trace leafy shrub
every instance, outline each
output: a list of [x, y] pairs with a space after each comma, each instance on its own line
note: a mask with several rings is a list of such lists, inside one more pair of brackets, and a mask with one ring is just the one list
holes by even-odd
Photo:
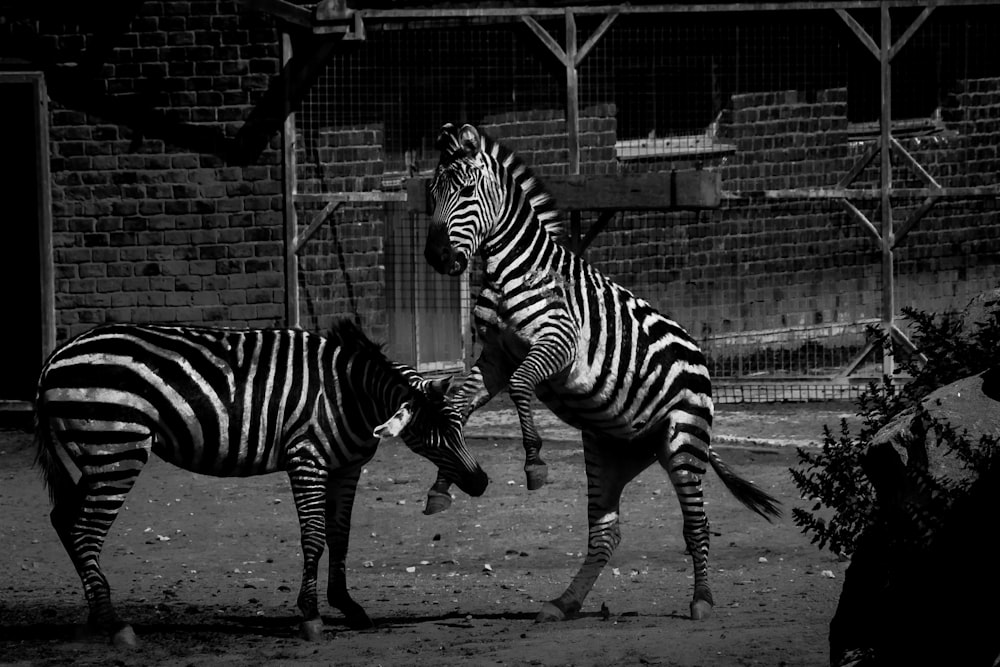
[[[885, 518], [878, 505], [875, 490], [864, 471], [863, 461], [875, 434], [903, 410], [916, 405], [933, 390], [957, 380], [983, 371], [1000, 362], [1000, 307], [991, 311], [984, 322], [966, 323], [956, 312], [937, 316], [905, 307], [902, 314], [913, 323], [912, 342], [920, 354], [908, 354], [898, 346], [893, 351], [901, 369], [913, 378], [899, 389], [886, 379], [880, 384], [872, 382], [858, 399], [858, 413], [863, 419], [858, 434], [852, 434], [845, 420], [837, 434], [825, 425], [822, 446], [817, 454], [798, 448], [798, 465], [790, 470], [794, 482], [804, 498], [815, 501], [811, 509], [793, 508], [793, 520], [817, 547], [850, 557], [864, 530]], [[954, 503], [969, 494], [969, 484], [954, 480], [941, 480], [907, 470], [908, 483], [921, 502], [908, 504], [908, 529], [897, 538], [907, 542], [926, 543], [926, 537], [936, 531]], [[925, 411], [920, 415], [929, 425], [928, 440], [953, 452], [958, 460], [974, 472], [972, 479], [989, 467], [998, 450], [997, 441], [986, 438], [975, 447], [961, 432], [932, 418]]]

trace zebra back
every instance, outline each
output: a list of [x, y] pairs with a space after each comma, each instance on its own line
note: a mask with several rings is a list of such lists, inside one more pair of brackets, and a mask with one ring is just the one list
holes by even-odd
[[339, 467], [372, 455], [378, 440], [373, 431], [406, 405], [404, 438], [410, 447], [448, 469], [456, 477], [478, 476], [481, 470], [466, 449], [458, 414], [414, 372], [392, 362], [355, 324], [344, 321], [323, 336], [293, 329], [231, 329], [118, 324], [100, 327], [78, 336], [51, 355], [41, 374], [36, 402], [39, 438], [38, 460], [51, 486], [67, 483], [53, 454], [60, 449], [81, 469], [102, 466], [103, 456], [128, 449], [143, 462], [150, 451], [188, 470], [220, 476], [246, 476], [282, 470], [304, 457], [328, 467]]

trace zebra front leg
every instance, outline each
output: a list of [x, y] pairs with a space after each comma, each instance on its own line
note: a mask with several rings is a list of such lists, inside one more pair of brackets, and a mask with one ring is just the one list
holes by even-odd
[[542, 441], [536, 429], [531, 406], [539, 383], [569, 366], [575, 352], [575, 348], [570, 336], [558, 332], [545, 335], [532, 345], [525, 358], [511, 376], [509, 384], [509, 393], [517, 411], [521, 429], [525, 458], [524, 467], [528, 490], [535, 490], [545, 485], [548, 479], [547, 466], [540, 456]]
[[585, 461], [588, 484], [588, 549], [584, 562], [566, 590], [557, 598], [545, 603], [536, 617], [536, 622], [562, 621], [579, 611], [597, 579], [621, 541], [619, 515], [621, 494], [627, 483], [653, 462], [654, 458], [651, 453], [641, 454], [629, 453], [626, 448], [598, 442], [594, 436], [585, 433], [583, 437]]
[[346, 470], [338, 470], [327, 482], [326, 509], [326, 539], [329, 550], [329, 574], [327, 596], [329, 604], [343, 613], [348, 626], [353, 629], [367, 629], [375, 626], [366, 612], [349, 594], [346, 583], [346, 568], [345, 563], [349, 545], [351, 518], [360, 473], [365, 461]]
[[526, 477], [526, 482], [528, 490], [537, 490], [546, 484], [548, 480], [547, 465], [540, 456], [542, 441], [537, 431], [533, 417], [531, 405], [531, 400], [534, 395], [534, 384], [512, 379], [510, 395], [516, 409], [522, 433], [522, 442], [525, 453], [524, 469]]
[[297, 605], [302, 615], [300, 630], [303, 638], [312, 641], [322, 639], [323, 622], [319, 612], [317, 594], [318, 562], [324, 551], [326, 531], [325, 527], [326, 505], [325, 501], [327, 473], [317, 462], [299, 462], [288, 472], [300, 526], [303, 561], [303, 571]]

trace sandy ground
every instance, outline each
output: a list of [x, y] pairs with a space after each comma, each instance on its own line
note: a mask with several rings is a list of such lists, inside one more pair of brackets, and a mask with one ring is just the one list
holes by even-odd
[[715, 432], [719, 451], [730, 464], [783, 500], [786, 517], [770, 525], [738, 504], [711, 474], [705, 487], [713, 533], [711, 564], [716, 606], [712, 618], [694, 623], [686, 617], [693, 578], [681, 535], [680, 511], [664, 472], [649, 468], [625, 492], [622, 507], [624, 541], [577, 617], [557, 625], [532, 622], [542, 602], [559, 594], [578, 567], [586, 541], [585, 480], [582, 455], [573, 433], [539, 413], [550, 470], [550, 485], [531, 493], [524, 488], [518, 432], [508, 409], [479, 413], [469, 425], [470, 444], [491, 476], [492, 486], [481, 499], [458, 495], [450, 511], [427, 518], [420, 513], [434, 469], [396, 441], [385, 442], [362, 476], [353, 524], [348, 576], [352, 593], [378, 624], [373, 631], [348, 631], [336, 610], [325, 609], [326, 640], [310, 644], [298, 638], [295, 602], [301, 565], [297, 524], [286, 476], [279, 474], [243, 480], [205, 478], [154, 460], [140, 479], [109, 538], [102, 560], [121, 614], [135, 625], [140, 649], [126, 652], [80, 632], [86, 613], [80, 582], [48, 521], [48, 500], [32, 463], [31, 434], [16, 430], [0, 431], [0, 660], [3, 665], [563, 665], [827, 665], [827, 633], [847, 564], [810, 544], [789, 519], [790, 508], [802, 505], [787, 471], [795, 462], [794, 446], [820, 442], [821, 428], [853, 413], [849, 403], [722, 407]]

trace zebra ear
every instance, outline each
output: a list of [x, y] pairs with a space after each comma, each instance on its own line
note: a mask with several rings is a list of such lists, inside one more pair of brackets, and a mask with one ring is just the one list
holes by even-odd
[[473, 157], [479, 153], [481, 144], [481, 138], [477, 129], [473, 125], [465, 124], [459, 131], [459, 142], [467, 157]]
[[442, 126], [437, 137], [436, 146], [441, 153], [443, 158], [453, 158], [461, 149], [458, 138], [458, 132], [454, 124], [449, 122]]
[[447, 396], [453, 379], [449, 376], [443, 378], [427, 382], [424, 389], [426, 394], [430, 399], [438, 401], [444, 400]]
[[412, 402], [407, 400], [397, 411], [397, 412], [384, 423], [376, 427], [373, 431], [373, 435], [379, 438], [394, 437], [398, 437], [403, 430], [410, 422], [413, 416]]

